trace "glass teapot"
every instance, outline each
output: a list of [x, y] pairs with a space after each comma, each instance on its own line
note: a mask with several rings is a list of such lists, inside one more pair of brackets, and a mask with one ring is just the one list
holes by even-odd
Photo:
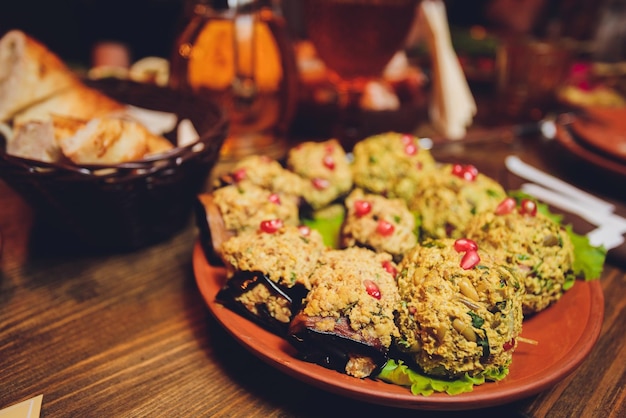
[[277, 4], [262, 0], [196, 0], [188, 15], [187, 22], [176, 41], [172, 58], [170, 84], [174, 89], [200, 94], [208, 94], [220, 101], [226, 107], [230, 120], [230, 131], [221, 153], [222, 161], [235, 161], [250, 154], [261, 154], [276, 158], [282, 158], [286, 151], [286, 136], [296, 108], [298, 79], [294, 50], [285, 21]]

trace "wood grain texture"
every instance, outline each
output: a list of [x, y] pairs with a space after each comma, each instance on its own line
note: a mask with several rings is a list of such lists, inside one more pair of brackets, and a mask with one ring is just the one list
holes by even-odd
[[[468, 417], [468, 412], [413, 411], [387, 407], [351, 400], [310, 386], [275, 370], [244, 349], [212, 318], [197, 289], [191, 266], [192, 250], [197, 234], [193, 219], [173, 239], [127, 254], [95, 254], [80, 248], [71, 248], [71, 239], [53, 235], [36, 223], [29, 206], [4, 183], [0, 181], [0, 226], [4, 239], [0, 276], [0, 408], [43, 393], [42, 417], [344, 417], [348, 416], [441, 417]], [[587, 359], [569, 376], [546, 392], [522, 401], [474, 412], [481, 416], [556, 417], [586, 416], [611, 417], [626, 416], [626, 271], [617, 256], [606, 268], [601, 279], [605, 297], [605, 318], [600, 338]], [[546, 152], [545, 143], [527, 140], [513, 143], [505, 142], [474, 148], [457, 145], [436, 151], [437, 159], [481, 162], [485, 172], [512, 186], [516, 184], [503, 169], [500, 158], [513, 151], [536, 165], [546, 165], [537, 151]], [[624, 201], [615, 200], [622, 214]]]

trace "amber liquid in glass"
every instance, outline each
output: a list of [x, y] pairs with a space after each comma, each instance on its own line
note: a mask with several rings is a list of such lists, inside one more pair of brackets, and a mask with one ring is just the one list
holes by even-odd
[[[277, 158], [283, 157], [287, 147], [285, 138], [297, 104], [297, 72], [295, 59], [284, 21], [269, 9], [261, 9], [244, 18], [254, 22], [248, 28], [250, 39], [237, 40], [235, 25], [235, 10], [214, 10], [200, 6], [177, 40], [171, 63], [170, 86], [178, 90], [207, 95], [216, 99], [226, 107], [230, 121], [229, 134], [222, 148], [221, 155], [223, 161], [235, 161], [250, 154], [262, 154]], [[241, 89], [245, 90], [247, 81], [252, 81], [250, 96], [242, 96]]]
[[361, 77], [378, 77], [396, 52], [402, 47], [414, 19], [417, 0], [305, 0], [305, 16], [308, 37], [314, 45], [320, 57], [330, 69], [343, 79], [351, 79]]

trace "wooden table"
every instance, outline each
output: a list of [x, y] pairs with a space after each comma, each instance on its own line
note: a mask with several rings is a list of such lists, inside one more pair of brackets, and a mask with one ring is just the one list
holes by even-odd
[[[192, 251], [197, 235], [193, 220], [178, 234], [165, 242], [127, 254], [109, 254], [69, 253], [61, 248], [61, 238], [41, 236], [28, 206], [4, 183], [0, 181], [0, 226], [4, 239], [0, 276], [0, 408], [43, 393], [42, 417], [327, 417], [402, 416], [467, 417], [468, 411], [446, 412], [405, 410], [348, 399], [313, 387], [272, 368], [240, 346], [212, 317], [197, 288], [192, 269]], [[530, 398], [474, 412], [476, 416], [571, 417], [593, 416], [610, 417], [626, 416], [626, 270], [618, 257], [606, 265], [601, 281], [605, 299], [605, 319], [599, 340], [581, 366], [551, 389]], [[467, 147], [456, 145], [434, 152], [439, 159], [478, 161], [486, 173], [502, 179], [502, 157], [512, 152], [543, 168], [548, 161], [562, 161], [565, 157], [538, 138], [514, 140], [500, 137], [494, 143]], [[609, 197], [601, 179], [591, 176], [588, 170], [575, 169], [597, 193]], [[626, 201], [615, 200], [622, 212]]]

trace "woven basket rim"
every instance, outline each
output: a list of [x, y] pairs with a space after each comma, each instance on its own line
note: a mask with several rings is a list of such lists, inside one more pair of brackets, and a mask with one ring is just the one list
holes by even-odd
[[184, 157], [191, 153], [198, 154], [191, 151], [200, 143], [207, 144], [217, 136], [224, 134], [228, 127], [228, 121], [225, 116], [225, 111], [219, 110], [220, 114], [218, 123], [212, 128], [201, 135], [198, 140], [181, 147], [177, 146], [167, 151], [139, 160], [113, 164], [77, 164], [58, 162], [48, 162], [16, 156], [7, 153], [5, 149], [0, 146], [0, 159], [10, 162], [15, 162], [20, 165], [54, 169], [88, 175], [96, 171], [108, 169], [141, 169], [167, 159]]
[[[113, 164], [74, 164], [70, 162], [48, 162], [7, 154], [5, 147], [0, 146], [0, 166], [5, 166], [3, 172], [7, 170], [34, 177], [54, 177], [58, 180], [70, 181], [75, 180], [85, 181], [91, 179], [96, 180], [111, 179], [123, 173], [123, 177], [144, 177], [174, 166], [180, 166], [191, 160], [201, 157], [210, 152], [215, 145], [213, 142], [218, 141], [220, 148], [228, 132], [229, 122], [226, 110], [215, 101], [197, 98], [203, 105], [208, 115], [215, 119], [215, 123], [201, 132], [197, 140], [183, 146], [176, 146], [170, 150], [139, 160]], [[186, 115], [177, 113], [178, 119], [177, 124], [173, 131], [185, 119], [191, 119]], [[202, 149], [198, 149], [199, 144], [205, 145]], [[5, 177], [3, 173], [0, 177]]]

